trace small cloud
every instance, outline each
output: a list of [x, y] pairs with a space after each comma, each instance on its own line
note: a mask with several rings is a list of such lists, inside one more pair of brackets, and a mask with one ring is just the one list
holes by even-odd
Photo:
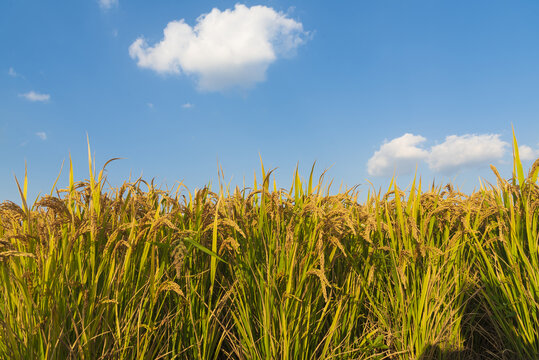
[[113, 29], [112, 34], [115, 38], [116, 37], [118, 36], [118, 30], [117, 29]]
[[47, 134], [44, 132], [36, 132], [36, 134], [35, 135], [40, 138], [40, 139], [44, 141], [47, 140]]
[[500, 140], [500, 134], [493, 134], [475, 135], [467, 134], [460, 136], [452, 135], [446, 137], [444, 142], [431, 148], [429, 157], [427, 161], [431, 169], [442, 172], [452, 172], [464, 167], [476, 166], [477, 165], [502, 158], [509, 143]]
[[410, 173], [415, 167], [417, 163], [427, 158], [429, 154], [427, 150], [423, 149], [417, 146], [427, 140], [423, 136], [407, 133], [400, 137], [384, 143], [374, 154], [368, 161], [367, 166], [368, 173], [373, 176], [383, 176], [390, 175], [395, 171], [401, 174]]
[[265, 80], [268, 67], [278, 59], [293, 56], [297, 48], [309, 38], [310, 34], [304, 31], [302, 23], [295, 21], [282, 12], [277, 12], [273, 8], [259, 5], [250, 7], [237, 3], [234, 8], [222, 11], [214, 7], [210, 13], [199, 16], [194, 26], [187, 24], [184, 19], [169, 22], [164, 30], [164, 38], [159, 42], [150, 46], [142, 36], [136, 39], [129, 48], [129, 55], [137, 61], [138, 67], [150, 69], [162, 74], [178, 74], [182, 73], [195, 76], [199, 91], [221, 91], [232, 88], [248, 89]]
[[539, 158], [539, 149], [533, 149], [529, 146], [525, 145], [522, 145], [518, 147], [520, 159], [523, 160], [535, 160]]
[[[418, 146], [426, 141], [424, 137], [407, 133], [400, 137], [384, 143], [367, 162], [367, 172], [373, 176], [389, 176], [395, 171], [401, 174], [411, 173], [419, 162], [426, 162], [432, 171], [447, 173], [454, 172], [466, 167], [481, 165], [490, 161], [498, 160], [503, 157], [509, 144], [501, 140], [499, 134], [489, 134], [477, 135], [467, 134], [460, 136], [455, 135], [447, 136], [443, 143], [433, 146], [429, 149], [424, 149]], [[531, 148], [522, 145], [521, 157], [527, 158], [533, 154], [538, 154], [533, 152]]]
[[186, 103], [182, 105], [182, 108], [189, 109], [189, 108], [193, 108], [194, 106], [195, 105], [190, 103]]
[[100, 7], [104, 10], [108, 10], [112, 8], [114, 6], [118, 6], [119, 4], [119, 0], [98, 0]]
[[18, 74], [14, 69], [13, 67], [10, 67], [8, 71], [8, 75], [12, 76], [13, 77], [17, 77], [18, 75]]
[[50, 95], [48, 94], [42, 94], [32, 91], [29, 92], [24, 94], [19, 94], [20, 97], [23, 97], [30, 101], [35, 102], [48, 102], [50, 99]]
[[152, 103], [147, 103], [147, 106], [152, 109], [154, 108], [154, 104]]

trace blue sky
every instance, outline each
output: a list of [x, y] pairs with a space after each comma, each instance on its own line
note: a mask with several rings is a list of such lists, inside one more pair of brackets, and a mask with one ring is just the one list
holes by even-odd
[[[386, 187], [394, 172], [403, 188], [409, 183], [416, 166], [423, 181], [442, 183], [452, 181], [468, 192], [478, 185], [479, 176], [493, 181], [488, 165], [495, 164], [505, 178], [511, 175], [511, 123], [515, 128], [528, 167], [539, 154], [539, 2], [535, 1], [267, 1], [150, 1], [104, 0], [57, 1], [3, 0], [0, 4], [0, 161], [0, 200], [18, 200], [14, 176], [23, 177], [27, 161], [30, 197], [49, 192], [64, 160], [72, 156], [78, 181], [88, 177], [86, 133], [99, 167], [112, 157], [125, 158], [108, 166], [108, 178], [113, 185], [140, 176], [171, 187], [181, 180], [191, 189], [217, 180], [217, 163], [224, 169], [225, 179], [233, 184], [251, 183], [261, 155], [266, 168], [276, 168], [278, 186], [289, 187], [296, 163], [305, 177], [316, 160], [317, 174], [330, 167], [328, 175], [336, 184], [357, 185], [364, 195], [372, 185]], [[57, 187], [67, 185], [66, 166]]]

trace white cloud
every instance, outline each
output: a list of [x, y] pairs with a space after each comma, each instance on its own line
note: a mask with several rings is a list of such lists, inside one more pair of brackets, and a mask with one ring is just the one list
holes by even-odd
[[529, 146], [525, 145], [522, 145], [518, 147], [520, 159], [523, 160], [535, 160], [539, 158], [539, 149], [533, 149]]
[[147, 103], [147, 106], [152, 109], [154, 108], [154, 104], [152, 103]]
[[501, 140], [499, 134], [493, 134], [475, 135], [468, 134], [460, 136], [454, 135], [447, 136], [444, 142], [431, 148], [429, 157], [427, 161], [431, 169], [442, 172], [451, 172], [466, 167], [477, 165], [499, 159], [504, 155], [506, 148], [509, 144]]
[[130, 56], [137, 61], [139, 67], [151, 69], [159, 73], [185, 74], [194, 75], [197, 79], [199, 89], [205, 91], [220, 91], [230, 88], [249, 88], [265, 80], [267, 68], [280, 57], [292, 56], [298, 46], [305, 42], [308, 35], [303, 29], [302, 24], [269, 7], [263, 6], [248, 7], [237, 3], [234, 8], [221, 11], [215, 8], [209, 13], [201, 15], [193, 28], [183, 20], [169, 22], [164, 30], [164, 38], [151, 47], [142, 36], [133, 42], [129, 49]]
[[24, 94], [19, 94], [20, 97], [23, 97], [30, 101], [35, 102], [46, 102], [50, 100], [50, 95], [48, 94], [42, 94], [32, 91], [29, 92]]
[[114, 6], [118, 6], [119, 2], [119, 0], [98, 0], [100, 7], [104, 10], [108, 10], [112, 8]]
[[38, 136], [42, 141], [43, 139], [43, 141], [47, 139], [47, 134], [44, 132], [36, 132], [36, 136]]
[[194, 104], [190, 103], [186, 103], [182, 105], [182, 108], [184, 108], [188, 109], [194, 107]]
[[[429, 149], [424, 149], [418, 146], [426, 141], [424, 137], [407, 133], [400, 137], [384, 143], [368, 161], [367, 166], [368, 173], [373, 176], [384, 176], [391, 175], [396, 170], [400, 175], [412, 172], [418, 163], [425, 161], [431, 170], [438, 172], [450, 173], [465, 167], [475, 166], [499, 159], [503, 157], [509, 144], [501, 140], [499, 134], [488, 134], [478, 135], [468, 134], [460, 136], [455, 135], [447, 136], [443, 143], [433, 146]], [[524, 144], [521, 148], [521, 157], [527, 159], [533, 154], [539, 155], [539, 150], [535, 152]]]
[[390, 175], [395, 171], [401, 174], [412, 172], [416, 164], [421, 161], [427, 159], [429, 154], [428, 151], [416, 146], [426, 141], [424, 137], [407, 133], [400, 137], [384, 143], [374, 154], [368, 161], [367, 166], [368, 173], [373, 176], [379, 176]]
[[13, 67], [10, 67], [8, 71], [8, 74], [13, 77], [17, 77], [18, 75], [18, 74], [14, 69]]

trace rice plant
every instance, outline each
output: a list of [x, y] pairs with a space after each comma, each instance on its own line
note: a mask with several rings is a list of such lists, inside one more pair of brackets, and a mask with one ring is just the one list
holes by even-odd
[[495, 359], [533, 359], [539, 357], [538, 303], [539, 299], [538, 159], [525, 178], [515, 138], [513, 179], [504, 180], [493, 167], [498, 181], [466, 196], [451, 186], [423, 188], [421, 179], [416, 179], [407, 191], [400, 190], [394, 179], [385, 193], [371, 191], [365, 203], [359, 203], [356, 187], [332, 195], [323, 173], [316, 182], [313, 169], [305, 181], [296, 169], [289, 189], [278, 189], [272, 172], [263, 169], [251, 188], [206, 187], [192, 192], [182, 184], [167, 192], [142, 179], [106, 190], [105, 167], [97, 173], [93, 158], [89, 156], [89, 179], [75, 183], [71, 161], [68, 185], [30, 204], [27, 195], [28, 177], [19, 183], [20, 206], [7, 200], [0, 204], [0, 327], [0, 358], [19, 359]]

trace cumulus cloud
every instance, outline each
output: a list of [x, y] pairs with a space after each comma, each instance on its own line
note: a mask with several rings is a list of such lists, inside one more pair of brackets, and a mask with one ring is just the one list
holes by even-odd
[[44, 94], [38, 93], [34, 91], [30, 91], [30, 92], [22, 94], [19, 94], [20, 97], [23, 97], [30, 101], [35, 102], [47, 102], [51, 99], [49, 94]]
[[40, 139], [44, 141], [45, 140], [47, 139], [47, 134], [44, 132], [36, 132], [36, 136], [40, 138]]
[[475, 166], [484, 163], [502, 158], [509, 143], [500, 140], [500, 134], [495, 134], [473, 135], [467, 134], [461, 136], [453, 135], [447, 136], [444, 142], [431, 148], [429, 157], [427, 161], [431, 169], [442, 172], [451, 172], [463, 167]]
[[[478, 135], [468, 134], [460, 136], [455, 135], [447, 136], [443, 143], [433, 146], [429, 149], [425, 149], [418, 146], [426, 141], [424, 137], [407, 133], [400, 137], [384, 143], [368, 161], [367, 166], [368, 173], [373, 176], [384, 176], [391, 175], [395, 170], [400, 174], [411, 173], [419, 162], [426, 162], [431, 170], [444, 173], [450, 173], [465, 167], [475, 166], [501, 159], [510, 145], [506, 142], [502, 141], [499, 134], [488, 134]], [[529, 156], [528, 149], [524, 146], [524, 156]]]
[[533, 149], [529, 146], [525, 145], [522, 145], [518, 147], [520, 159], [523, 160], [536, 160], [539, 156], [539, 149]]
[[182, 105], [182, 108], [188, 109], [194, 107], [194, 104], [190, 103], [186, 103]]
[[368, 173], [373, 176], [381, 176], [390, 175], [396, 170], [399, 174], [408, 173], [413, 170], [417, 163], [427, 158], [429, 154], [427, 150], [422, 149], [418, 145], [426, 141], [424, 137], [407, 133], [400, 137], [384, 143], [374, 154], [368, 161], [367, 166]]
[[104, 10], [108, 10], [112, 8], [114, 6], [118, 6], [119, 2], [119, 0], [98, 0], [100, 8]]
[[10, 67], [8, 71], [8, 74], [13, 77], [17, 77], [18, 75], [18, 74], [14, 69], [13, 67]]
[[199, 89], [205, 91], [220, 91], [230, 88], [249, 88], [266, 79], [266, 69], [279, 58], [292, 56], [299, 45], [303, 44], [308, 36], [301, 23], [289, 18], [284, 14], [266, 6], [255, 6], [249, 7], [237, 3], [234, 8], [221, 11], [215, 8], [209, 13], [201, 15], [193, 27], [185, 23], [184, 19], [169, 22], [164, 30], [164, 36], [161, 41], [150, 46], [142, 36], [135, 40], [129, 48], [129, 55], [137, 61], [138, 67], [147, 68], [163, 74], [178, 74], [182, 73], [195, 76]]

